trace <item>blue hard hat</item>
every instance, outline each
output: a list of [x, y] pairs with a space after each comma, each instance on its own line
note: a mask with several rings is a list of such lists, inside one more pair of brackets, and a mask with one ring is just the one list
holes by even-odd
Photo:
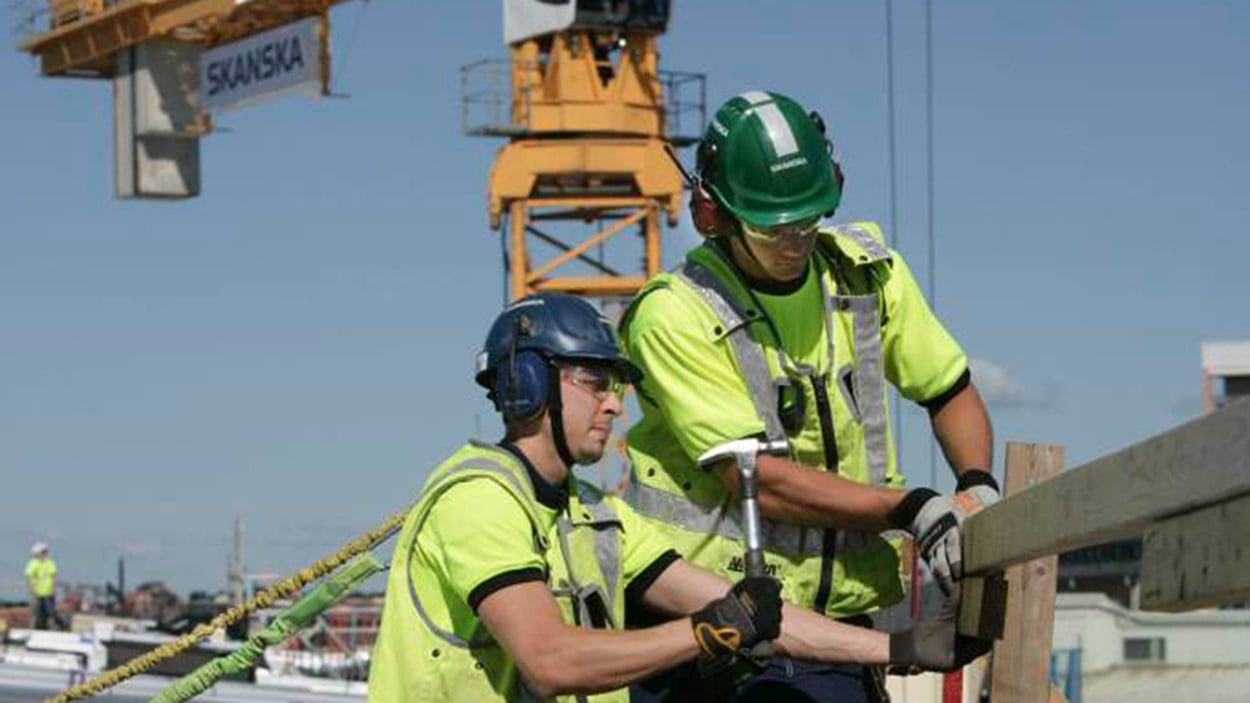
[[561, 292], [541, 292], [518, 300], [506, 307], [492, 324], [483, 349], [477, 357], [475, 381], [484, 387], [492, 388], [494, 370], [511, 354], [524, 351], [536, 352], [547, 358], [581, 360], [609, 365], [627, 382], [635, 383], [642, 378], [642, 371], [622, 354], [614, 326], [600, 311], [584, 299]]

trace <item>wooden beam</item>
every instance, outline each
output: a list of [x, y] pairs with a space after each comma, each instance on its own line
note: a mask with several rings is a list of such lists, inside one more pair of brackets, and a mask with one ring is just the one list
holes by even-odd
[[[994, 703], [1047, 703], [1050, 692], [1049, 672], [1058, 556], [1048, 556], [1009, 568], [1006, 573], [1009, 591], [1008, 595], [1003, 640], [995, 645], [992, 664], [991, 689]], [[1007, 443], [1005, 478], [1005, 502], [1058, 474], [1062, 469], [1064, 450], [1062, 446], [1013, 443]]]
[[1002, 639], [1004, 632], [1004, 622], [1008, 593], [1008, 584], [1001, 574], [981, 577], [966, 577], [960, 583], [961, 590], [957, 629], [962, 634], [987, 639]]
[[1250, 492], [1250, 398], [1227, 404], [1224, 409], [1069, 471], [1007, 499], [969, 518], [964, 527], [964, 571], [974, 576], [1040, 556], [1137, 535], [1153, 521]]
[[1162, 521], [1147, 528], [1143, 537], [1141, 586], [1141, 607], [1145, 610], [1179, 611], [1250, 599], [1250, 494]]

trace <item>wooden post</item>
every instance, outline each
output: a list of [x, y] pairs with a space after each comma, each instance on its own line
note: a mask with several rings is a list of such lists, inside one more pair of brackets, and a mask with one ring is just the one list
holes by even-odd
[[[1003, 640], [995, 645], [992, 667], [991, 694], [994, 703], [1046, 703], [1050, 694], [1049, 674], [1058, 556], [1047, 556], [1009, 568], [1006, 573], [1009, 589]], [[1009, 443], [1007, 447], [1005, 475], [1005, 495], [1012, 496], [1059, 473], [1063, 464], [1064, 448], [1057, 445]]]

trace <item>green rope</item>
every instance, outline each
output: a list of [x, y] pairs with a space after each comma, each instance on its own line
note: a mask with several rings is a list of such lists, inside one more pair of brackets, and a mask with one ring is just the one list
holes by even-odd
[[307, 584], [332, 572], [355, 556], [376, 547], [400, 530], [409, 510], [391, 516], [376, 528], [355, 538], [331, 554], [257, 594], [245, 603], [234, 606], [208, 623], [200, 624], [190, 633], [135, 658], [84, 683], [72, 686], [44, 703], [63, 703], [95, 695], [153, 667], [159, 662], [177, 655], [218, 630], [226, 627], [259, 608], [270, 607], [278, 598], [295, 596]]
[[179, 680], [152, 699], [153, 703], [182, 703], [205, 691], [225, 676], [248, 670], [259, 661], [267, 647], [279, 644], [313, 623], [319, 615], [342, 600], [362, 581], [384, 569], [383, 564], [369, 552], [356, 557], [341, 571], [314, 589], [280, 614], [261, 632], [249, 638], [246, 643], [229, 654], [210, 661]]

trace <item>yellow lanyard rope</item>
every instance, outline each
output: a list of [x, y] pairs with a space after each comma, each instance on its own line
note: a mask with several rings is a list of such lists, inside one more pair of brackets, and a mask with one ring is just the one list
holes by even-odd
[[199, 625], [191, 632], [99, 675], [88, 681], [68, 688], [52, 698], [46, 699], [44, 703], [65, 703], [97, 694], [149, 669], [161, 661], [174, 656], [220, 629], [228, 626], [260, 608], [270, 607], [278, 598], [288, 598], [297, 594], [309, 583], [325, 576], [358, 554], [370, 550], [387, 539], [402, 526], [408, 510], [390, 517], [378, 527], [355, 538], [336, 551], [278, 583], [260, 592], [244, 603], [233, 607], [213, 618], [210, 622]]

